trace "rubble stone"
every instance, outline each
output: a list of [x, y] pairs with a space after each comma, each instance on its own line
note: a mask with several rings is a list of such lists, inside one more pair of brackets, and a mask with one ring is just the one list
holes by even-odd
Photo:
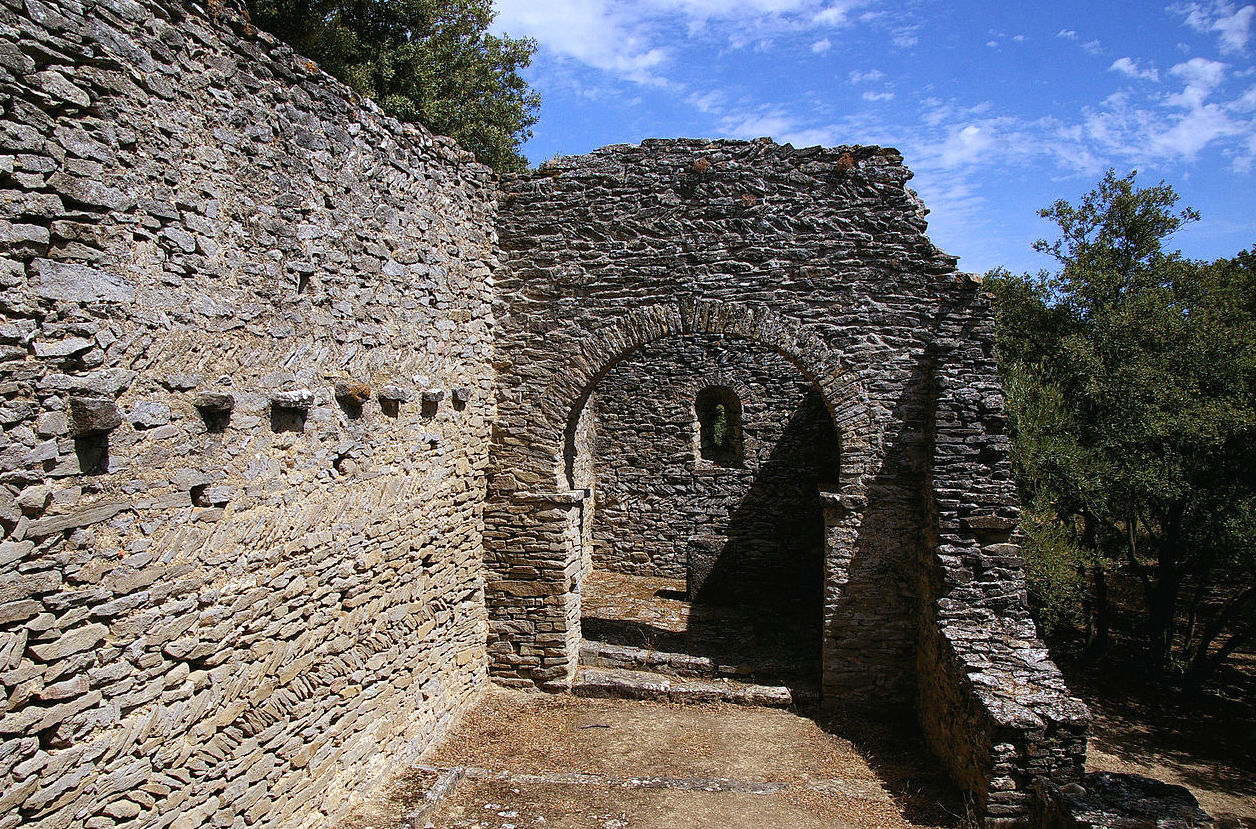
[[112, 399], [98, 397], [72, 396], [69, 402], [69, 415], [75, 434], [86, 435], [105, 433], [117, 428], [123, 421], [117, 405]]

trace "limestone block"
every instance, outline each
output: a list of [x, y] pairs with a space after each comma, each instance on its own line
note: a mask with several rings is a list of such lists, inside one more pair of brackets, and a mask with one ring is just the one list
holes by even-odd
[[272, 397], [272, 404], [279, 408], [300, 411], [306, 411], [313, 407], [315, 398], [313, 392], [307, 388], [299, 388], [276, 393]]
[[135, 299], [136, 290], [133, 284], [111, 272], [87, 266], [44, 259], [35, 259], [34, 266], [37, 274], [35, 285], [38, 295], [46, 299], [85, 303], [100, 302], [128, 303]]
[[137, 402], [127, 414], [127, 418], [136, 428], [151, 429], [169, 423], [171, 418], [171, 410], [166, 404], [156, 401], [147, 400]]
[[389, 401], [397, 403], [401, 403], [408, 402], [412, 397], [412, 392], [404, 387], [393, 385], [386, 385], [379, 390], [379, 396], [381, 400]]
[[122, 417], [115, 402], [111, 399], [100, 397], [72, 396], [69, 401], [69, 418], [75, 435], [95, 435], [109, 432], [121, 425]]

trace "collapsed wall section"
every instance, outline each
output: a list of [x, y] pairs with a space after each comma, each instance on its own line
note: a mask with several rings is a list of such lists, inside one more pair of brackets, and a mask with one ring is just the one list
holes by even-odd
[[389, 758], [421, 750], [474, 699], [485, 677], [481, 544], [484, 471], [493, 416], [491, 271], [495, 267], [492, 176], [449, 141], [386, 118], [305, 60], [235, 18], [213, 19], [196, 5], [158, 0], [3, 0], [0, 4], [0, 395], [0, 692], [0, 827], [281, 825], [333, 808]]

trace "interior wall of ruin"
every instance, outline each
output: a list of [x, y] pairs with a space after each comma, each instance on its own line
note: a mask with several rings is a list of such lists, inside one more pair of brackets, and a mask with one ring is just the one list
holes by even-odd
[[392, 121], [306, 61], [238, 19], [172, 0], [2, 0], [0, 9], [0, 533], [0, 827], [278, 825], [315, 819], [394, 759], [414, 755], [448, 727], [486, 684], [481, 535], [489, 430], [494, 417], [491, 273], [495, 267], [493, 176], [449, 141]]
[[[639, 349], [614, 366], [598, 384], [594, 403], [598, 425], [593, 457], [598, 470], [594, 509], [593, 565], [620, 572], [702, 581], [691, 585], [700, 601], [760, 605], [781, 612], [794, 609], [818, 618], [822, 587], [823, 525], [820, 485], [835, 486], [838, 476], [838, 436], [819, 392], [794, 365], [769, 347], [739, 338], [686, 337], [662, 340]], [[738, 412], [728, 414], [732, 457], [702, 450], [697, 399], [705, 389], [728, 389], [736, 398]]]
[[825, 504], [825, 700], [913, 702], [936, 751], [966, 746], [953, 773], [1012, 824], [1025, 816], [1032, 775], [1069, 777], [1085, 727], [1023, 614], [1023, 574], [1011, 532], [1017, 515], [998, 423], [987, 303], [925, 235], [925, 214], [896, 151], [877, 148], [804, 149], [759, 142], [660, 141], [613, 147], [500, 182], [449, 141], [392, 121], [288, 49], [229, 13], [171, 0], [0, 0], [0, 652], [0, 827], [270, 825], [310, 822], [335, 809], [391, 759], [413, 756], [447, 728], [488, 680], [561, 689], [573, 670], [580, 639], [580, 580], [592, 561], [599, 469], [575, 460], [607, 434], [586, 412], [603, 378], [633, 352], [676, 337], [739, 337], [804, 368], [841, 438], [836, 487]]

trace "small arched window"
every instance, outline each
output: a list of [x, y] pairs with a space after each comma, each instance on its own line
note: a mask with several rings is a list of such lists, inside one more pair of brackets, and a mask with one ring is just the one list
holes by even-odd
[[711, 386], [700, 391], [694, 401], [699, 427], [699, 453], [701, 458], [722, 466], [740, 466], [744, 458], [742, 435], [742, 416], [740, 400], [732, 389], [724, 386]]

